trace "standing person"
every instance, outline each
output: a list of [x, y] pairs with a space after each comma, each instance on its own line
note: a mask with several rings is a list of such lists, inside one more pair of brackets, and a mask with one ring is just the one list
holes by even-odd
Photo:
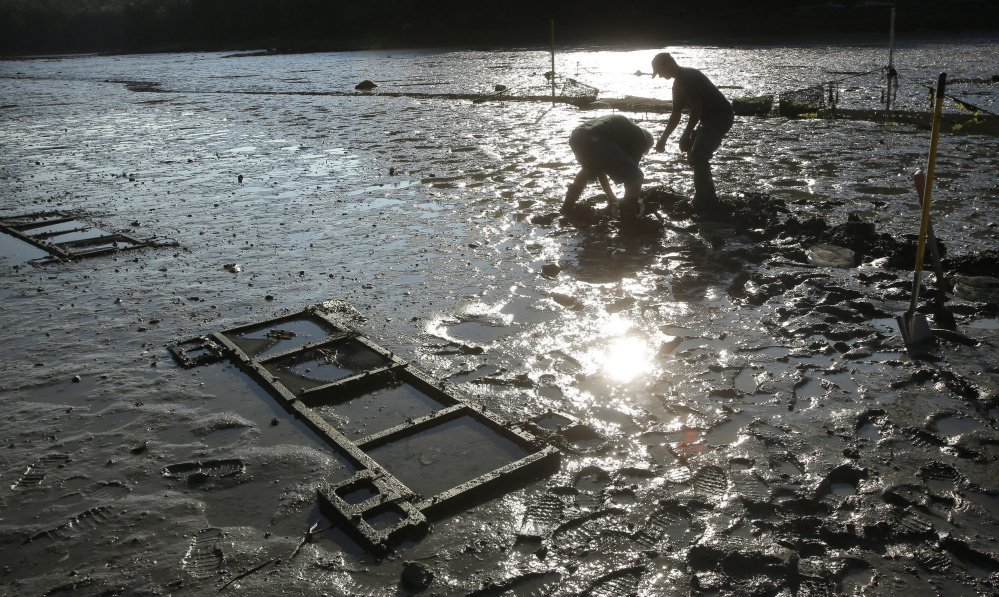
[[623, 115], [614, 114], [597, 117], [585, 122], [574, 130], [569, 139], [569, 144], [581, 168], [568, 188], [561, 211], [570, 216], [576, 203], [589, 181], [596, 178], [610, 200], [617, 201], [609, 183], [608, 177], [625, 187], [624, 197], [619, 201], [622, 233], [634, 235], [653, 222], [640, 219], [642, 213], [639, 195], [644, 176], [638, 165], [641, 158], [653, 147], [654, 136]]
[[703, 73], [693, 68], [679, 66], [669, 53], [659, 53], [652, 59], [653, 79], [658, 75], [666, 79], [675, 79], [672, 90], [673, 107], [666, 128], [656, 144], [656, 151], [664, 152], [666, 140], [679, 123], [684, 109], [689, 109], [690, 113], [686, 127], [677, 144], [682, 152], [687, 152], [694, 172], [694, 195], [691, 207], [700, 212], [707, 212], [719, 206], [711, 172], [710, 159], [733, 124], [734, 112], [731, 103]]

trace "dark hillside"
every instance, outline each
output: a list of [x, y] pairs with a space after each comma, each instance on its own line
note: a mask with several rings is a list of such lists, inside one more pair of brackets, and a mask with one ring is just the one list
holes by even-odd
[[0, 0], [0, 52], [6, 55], [85, 52], [125, 52], [179, 50], [238, 50], [267, 48], [282, 51], [464, 45], [486, 46], [545, 45], [550, 37], [550, 20], [556, 21], [558, 44], [613, 43], [657, 45], [680, 42], [732, 43], [770, 40], [801, 41], [888, 32], [892, 5], [897, 7], [897, 34], [968, 33], [987, 28], [999, 31], [999, 3], [986, 0], [923, 1], [854, 1], [704, 0], [693, 2], [673, 0], [639, 1], [613, 6], [591, 0], [513, 0], [479, 3], [451, 0], [368, 0], [360, 3], [337, 0]]

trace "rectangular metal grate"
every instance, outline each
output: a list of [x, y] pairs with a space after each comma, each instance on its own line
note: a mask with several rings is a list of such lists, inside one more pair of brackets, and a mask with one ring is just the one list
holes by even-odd
[[325, 486], [319, 492], [320, 507], [369, 550], [382, 553], [402, 541], [420, 539], [429, 527], [427, 517], [463, 509], [486, 497], [516, 488], [517, 484], [553, 472], [559, 465], [561, 452], [518, 426], [506, 424], [497, 416], [471, 403], [450, 385], [434, 379], [346, 325], [335, 316], [344, 308], [333, 301], [271, 320], [240, 326], [176, 344], [168, 348], [181, 366], [188, 367], [209, 363], [220, 353], [234, 361], [353, 464], [358, 473], [346, 481]]
[[0, 218], [0, 230], [24, 242], [46, 251], [52, 258], [72, 260], [146, 247], [179, 246], [177, 242], [171, 239], [138, 239], [122, 233], [107, 231], [88, 221], [82, 213], [55, 210]]

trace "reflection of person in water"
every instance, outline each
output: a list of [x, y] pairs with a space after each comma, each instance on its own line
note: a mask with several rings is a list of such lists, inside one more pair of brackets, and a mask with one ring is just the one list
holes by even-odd
[[689, 109], [690, 113], [687, 124], [678, 144], [681, 151], [687, 152], [694, 172], [694, 185], [695, 191], [692, 204], [695, 210], [702, 212], [716, 208], [719, 202], [716, 194], [711, 172], [710, 159], [733, 124], [734, 116], [732, 105], [711, 81], [701, 71], [687, 67], [680, 67], [669, 53], [659, 53], [652, 60], [653, 78], [657, 75], [667, 79], [674, 78], [672, 92], [673, 108], [666, 127], [655, 148], [659, 152], [664, 151], [666, 140], [679, 123], [684, 109]]
[[610, 200], [617, 201], [607, 176], [625, 187], [624, 197], [619, 202], [622, 232], [630, 235], [653, 223], [642, 218], [639, 194], [644, 176], [637, 163], [652, 147], [655, 139], [650, 132], [642, 128], [623, 115], [615, 114], [592, 118], [575, 129], [569, 139], [569, 144], [581, 168], [568, 188], [562, 208], [564, 214], [571, 215], [576, 203], [589, 181], [596, 178]]

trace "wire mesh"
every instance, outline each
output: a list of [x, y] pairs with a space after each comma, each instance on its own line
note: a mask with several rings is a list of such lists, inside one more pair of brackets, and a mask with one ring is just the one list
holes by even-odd
[[786, 116], [794, 116], [802, 114], [815, 112], [826, 106], [826, 89], [824, 85], [819, 85], [800, 89], [780, 92], [778, 108], [781, 115]]
[[566, 78], [562, 86], [560, 96], [580, 100], [586, 99], [591, 101], [595, 100], [599, 92], [598, 88], [580, 82], [572, 78]]

